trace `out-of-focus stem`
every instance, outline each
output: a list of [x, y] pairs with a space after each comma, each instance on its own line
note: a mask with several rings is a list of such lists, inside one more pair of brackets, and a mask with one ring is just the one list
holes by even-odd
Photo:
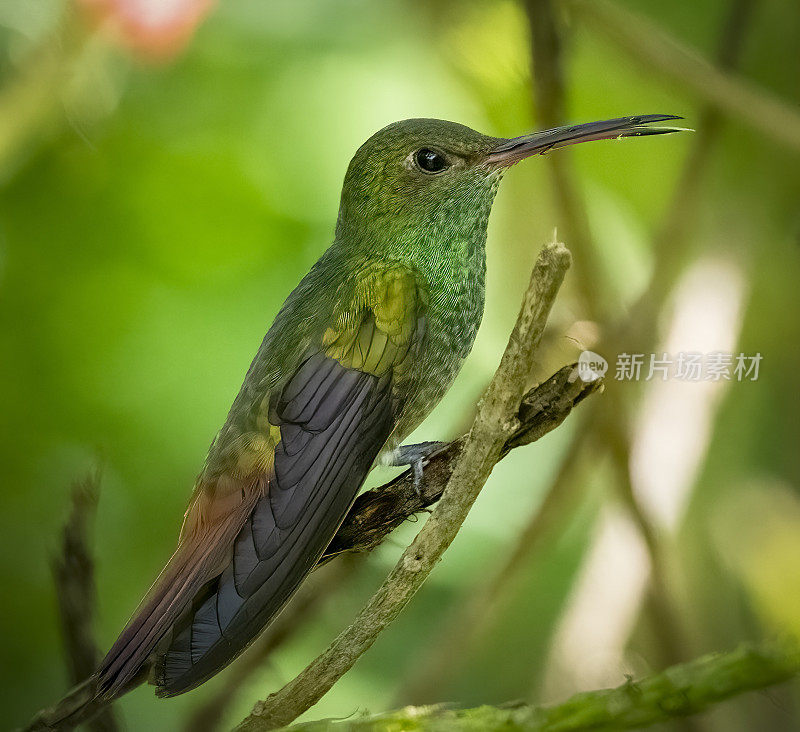
[[[91, 475], [73, 486], [71, 497], [71, 510], [62, 532], [62, 539], [59, 553], [53, 557], [52, 565], [67, 665], [71, 684], [78, 684], [93, 673], [100, 658], [94, 634], [94, 622], [96, 599], [94, 561], [90, 537], [98, 500], [98, 475]], [[112, 708], [106, 708], [86, 725], [93, 732], [115, 732], [120, 728]]]
[[[570, 162], [570, 151], [561, 151], [544, 157], [549, 172], [558, 212], [557, 226], [575, 254], [576, 268], [576, 284], [589, 318], [599, 320], [602, 315], [605, 289], [598, 276], [602, 269], [599, 265], [582, 193], [575, 179]], [[564, 76], [564, 60], [562, 34], [555, 15], [554, 0], [525, 0], [530, 36], [531, 62], [531, 79], [535, 114], [541, 128], [550, 128], [563, 124], [566, 111], [566, 98]]]
[[607, 0], [563, 0], [574, 18], [600, 33], [625, 50], [646, 68], [679, 85], [681, 90], [690, 92], [701, 101], [722, 112], [739, 119], [771, 139], [795, 151], [800, 151], [800, 114], [785, 102], [717, 64], [709, 63], [699, 52], [677, 39], [649, 20]]
[[[583, 257], [584, 274], [578, 271], [579, 283], [586, 302], [589, 317], [597, 320], [603, 317], [606, 288], [601, 281], [600, 275], [603, 270], [597, 259], [597, 252], [592, 240], [586, 205], [580, 190], [575, 181], [570, 159], [557, 153], [548, 158], [561, 223], [575, 243], [578, 262]], [[531, 36], [531, 51], [534, 100], [539, 113], [551, 116], [545, 122], [548, 127], [563, 123], [565, 91], [563, 71], [562, 37], [555, 11], [555, 0], [525, 0]], [[676, 645], [678, 624], [658, 573], [662, 565], [661, 553], [655, 533], [644, 513], [639, 508], [635, 496], [629, 488], [628, 465], [619, 465], [619, 474], [626, 477], [618, 486], [633, 519], [645, 539], [654, 573], [653, 578], [661, 589], [651, 594], [653, 612], [665, 621], [653, 623], [662, 657], [670, 662], [677, 661], [680, 655]], [[613, 433], [625, 437], [625, 407], [619, 403], [604, 405], [609, 414], [603, 420], [615, 422]], [[610, 451], [619, 458], [619, 454], [609, 442], [608, 430], [600, 430], [593, 438], [601, 453]]]

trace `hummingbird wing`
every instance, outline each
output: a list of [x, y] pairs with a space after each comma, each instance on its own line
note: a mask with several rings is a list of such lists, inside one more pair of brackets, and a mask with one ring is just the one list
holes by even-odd
[[155, 652], [157, 693], [162, 696], [176, 695], [201, 684], [234, 659], [281, 609], [326, 549], [395, 425], [402, 402], [396, 387], [424, 338], [427, 290], [417, 273], [403, 264], [381, 264], [362, 268], [347, 296], [339, 300], [328, 326], [281, 388], [259, 400], [254, 421], [261, 429], [238, 436], [226, 450], [225, 469], [198, 485], [187, 513], [178, 550], [136, 615], [103, 662], [100, 673], [101, 688], [112, 694], [122, 689]]

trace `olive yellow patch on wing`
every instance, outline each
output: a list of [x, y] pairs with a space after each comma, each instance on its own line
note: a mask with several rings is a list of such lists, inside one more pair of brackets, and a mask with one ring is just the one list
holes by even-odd
[[383, 377], [389, 370], [402, 371], [406, 356], [415, 338], [419, 336], [419, 322], [427, 307], [428, 300], [427, 289], [424, 282], [415, 270], [402, 263], [376, 263], [365, 268], [359, 273], [353, 297], [340, 305], [335, 314], [335, 323], [324, 332], [323, 339], [326, 354], [348, 367]]

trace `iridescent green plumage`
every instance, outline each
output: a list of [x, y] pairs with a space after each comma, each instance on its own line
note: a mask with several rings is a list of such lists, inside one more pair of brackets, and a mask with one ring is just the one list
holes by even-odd
[[670, 132], [646, 125], [672, 117], [654, 115], [559, 129], [510, 140], [487, 137], [459, 124], [437, 120], [405, 120], [379, 131], [358, 150], [346, 173], [334, 242], [286, 300], [261, 345], [223, 427], [215, 439], [195, 488], [175, 554], [102, 664], [98, 677], [101, 691], [111, 696], [121, 693], [149, 668], [161, 695], [179, 694], [212, 676], [240, 653], [283, 606], [326, 548], [378, 456], [396, 448], [445, 394], [471, 348], [483, 313], [486, 226], [497, 187], [504, 169], [526, 156], [583, 140]]

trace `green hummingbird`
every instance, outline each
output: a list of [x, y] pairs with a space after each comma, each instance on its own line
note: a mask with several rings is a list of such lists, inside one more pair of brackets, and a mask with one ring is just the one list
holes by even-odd
[[419, 480], [424, 460], [438, 443], [404, 446], [402, 442], [444, 396], [471, 349], [484, 311], [486, 227], [498, 184], [507, 168], [525, 158], [579, 142], [667, 133], [680, 129], [650, 125], [680, 118], [673, 115], [643, 115], [562, 127], [510, 139], [486, 136], [460, 124], [433, 119], [412, 119], [393, 123], [373, 135], [358, 149], [346, 172], [333, 242], [285, 301], [256, 354], [225, 423], [213, 441], [191, 497], [174, 554], [99, 667], [97, 678], [98, 693], [113, 699], [147, 676], [160, 696], [174, 696], [202, 684], [236, 658], [274, 618], [315, 565], [339, 527], [373, 465], [383, 457], [393, 464], [411, 464]]

